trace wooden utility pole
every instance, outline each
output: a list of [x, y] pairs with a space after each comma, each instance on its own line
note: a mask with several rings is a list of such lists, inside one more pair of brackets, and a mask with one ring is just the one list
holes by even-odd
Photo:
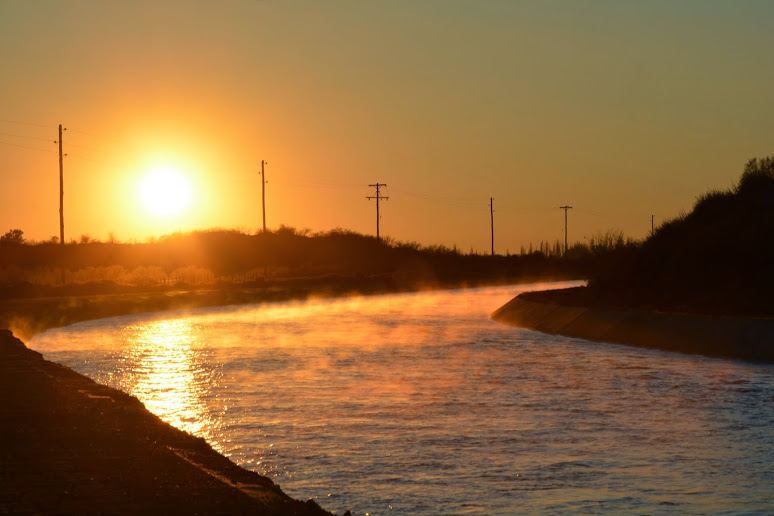
[[59, 209], [60, 227], [60, 244], [64, 245], [65, 241], [64, 232], [63, 200], [64, 199], [63, 180], [63, 132], [67, 128], [63, 128], [62, 124], [59, 124], [59, 136], [57, 141], [59, 148], [59, 172], [60, 194], [60, 205]]
[[654, 234], [654, 215], [651, 215], [651, 236], [655, 235]]
[[261, 172], [262, 194], [262, 211], [263, 231], [265, 234], [266, 230], [266, 220], [265, 199], [265, 183], [266, 185], [265, 176], [265, 172], [264, 168], [267, 163], [262, 159], [261, 166]]
[[380, 191], [380, 187], [388, 185], [382, 184], [377, 182], [376, 184], [369, 184], [370, 187], [375, 187], [376, 191], [374, 196], [367, 196], [367, 200], [376, 199], [376, 219], [377, 223], [376, 228], [377, 229], [376, 234], [377, 240], [380, 240], [380, 222], [379, 201], [382, 199], [387, 200], [390, 198], [381, 195]]
[[566, 255], [568, 248], [568, 242], [567, 221], [567, 214], [568, 210], [574, 208], [571, 206], [565, 205], [558, 208], [565, 210], [565, 255]]
[[491, 237], [491, 255], [494, 256], [494, 237], [493, 216], [493, 199], [494, 198], [490, 197], [490, 215]]

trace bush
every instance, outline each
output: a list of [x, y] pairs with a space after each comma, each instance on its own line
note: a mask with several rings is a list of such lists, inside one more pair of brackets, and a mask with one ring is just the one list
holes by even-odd
[[12, 229], [0, 237], [0, 244], [5, 244], [18, 245], [22, 244], [26, 241], [23, 236], [23, 231], [19, 229]]

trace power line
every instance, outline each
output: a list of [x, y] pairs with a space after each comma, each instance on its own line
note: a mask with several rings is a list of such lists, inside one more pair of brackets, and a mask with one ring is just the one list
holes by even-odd
[[[80, 144], [75, 144], [69, 141], [68, 146], [71, 147], [75, 147], [94, 152], [102, 153], [107, 152], [103, 150], [98, 148], [86, 145]], [[69, 133], [69, 128], [68, 130], [68, 135]]]
[[606, 215], [585, 210], [577, 208], [578, 212], [600, 218], [607, 219], [611, 219], [610, 215]]
[[0, 135], [19, 138], [30, 139], [43, 141], [50, 142], [49, 138], [38, 137], [21, 135], [11, 133], [1, 132], [0, 131]]
[[315, 178], [305, 178], [303, 177], [299, 179], [289, 178], [289, 182], [299, 187], [316, 188], [328, 188], [332, 189], [339, 188], [362, 188], [366, 185], [362, 183], [344, 183], [322, 180]]
[[70, 128], [69, 131], [72, 133], [80, 134], [82, 135], [89, 136], [93, 136], [89, 133], [88, 133]]
[[266, 163], [263, 159], [261, 162], [261, 174], [262, 196], [262, 206], [263, 228], [263, 232], [266, 233], [266, 221], [265, 200], [265, 185], [267, 181], [265, 179], [265, 173], [264, 168]]
[[29, 122], [12, 120], [6, 119], [0, 119], [0, 122], [12, 123], [15, 124], [31, 126], [45, 128], [49, 129], [53, 126], [51, 125], [45, 124], [47, 125], [42, 124]]
[[396, 190], [409, 197], [440, 203], [450, 203], [469, 206], [471, 207], [480, 206], [478, 201], [473, 198], [451, 197], [434, 195], [423, 193], [417, 193], [408, 191], [397, 187]]
[[380, 191], [380, 187], [384, 186], [385, 187], [388, 185], [380, 183], [377, 182], [376, 184], [369, 184], [368, 187], [375, 187], [376, 191], [374, 196], [367, 196], [367, 200], [376, 199], [376, 210], [377, 228], [376, 235], [378, 241], [380, 238], [380, 224], [379, 201], [382, 199], [387, 200], [390, 198], [381, 195]]
[[[69, 142], [67, 147], [75, 147], [93, 153], [105, 155], [111, 152], [91, 145], [86, 145]], [[33, 136], [0, 131], [0, 136], [50, 142], [51, 140], [45, 137]], [[47, 129], [51, 129], [53, 125], [46, 125], [37, 123], [4, 119], [0, 119], [0, 122], [4, 122], [34, 127], [39, 127]], [[57, 152], [47, 149], [43, 149], [6, 141], [0, 141], [1, 144], [45, 152]], [[113, 164], [101, 159], [95, 159], [78, 154], [68, 153], [69, 155], [78, 157], [92, 161]], [[86, 132], [73, 130], [71, 127], [67, 127], [68, 134], [74, 133], [84, 135], [93, 138], [91, 134]]]
[[80, 160], [84, 160], [92, 162], [100, 165], [104, 165], [112, 167], [119, 167], [121, 166], [118, 162], [114, 161], [97, 158], [92, 157], [83, 155], [79, 153], [68, 152], [65, 156], [69, 158], [76, 158]]
[[563, 209], [565, 213], [565, 255], [566, 255], [568, 248], [568, 243], [567, 222], [567, 216], [568, 210], [574, 208], [571, 206], [566, 205], [564, 206], [560, 206], [559, 209]]
[[64, 237], [64, 227], [63, 204], [64, 197], [63, 182], [63, 131], [68, 130], [61, 125], [60, 123], [58, 127], [59, 131], [59, 137], [57, 142], [59, 149], [59, 168], [60, 190], [60, 207], [59, 211], [60, 215], [60, 244], [64, 245], [65, 242]]
[[489, 203], [490, 211], [490, 215], [491, 237], [491, 253], [493, 257], [494, 255], [494, 234], [493, 211], [493, 199], [494, 198], [490, 197], [490, 205]]
[[0, 144], [22, 148], [43, 152], [56, 152], [49, 149], [43, 149], [15, 143], [0, 141]]

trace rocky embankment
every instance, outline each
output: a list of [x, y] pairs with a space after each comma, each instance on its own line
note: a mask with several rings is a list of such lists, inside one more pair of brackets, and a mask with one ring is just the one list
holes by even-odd
[[241, 468], [215, 451], [203, 440], [174, 428], [149, 412], [139, 400], [120, 391], [98, 384], [66, 367], [44, 360], [40, 354], [29, 349], [8, 330], [0, 330], [0, 514], [278, 514], [327, 515], [314, 501], [302, 502], [290, 498], [269, 479]]
[[774, 318], [722, 317], [658, 312], [653, 310], [630, 310], [584, 304], [568, 290], [530, 292], [519, 295], [493, 313], [492, 318], [504, 323], [541, 332], [598, 341], [624, 344], [689, 353], [774, 363]]

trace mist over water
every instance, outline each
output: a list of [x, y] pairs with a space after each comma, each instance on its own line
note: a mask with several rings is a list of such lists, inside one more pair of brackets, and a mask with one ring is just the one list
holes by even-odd
[[30, 347], [99, 381], [138, 396], [150, 410], [175, 426], [203, 437], [238, 464], [273, 478], [291, 497], [316, 499], [325, 509], [358, 514], [516, 513], [520, 512], [649, 513], [774, 512], [774, 367], [551, 336], [503, 325], [489, 319], [489, 314], [524, 289], [545, 288], [531, 285], [206, 309], [191, 312], [122, 317], [83, 323], [43, 333], [31, 341]]

